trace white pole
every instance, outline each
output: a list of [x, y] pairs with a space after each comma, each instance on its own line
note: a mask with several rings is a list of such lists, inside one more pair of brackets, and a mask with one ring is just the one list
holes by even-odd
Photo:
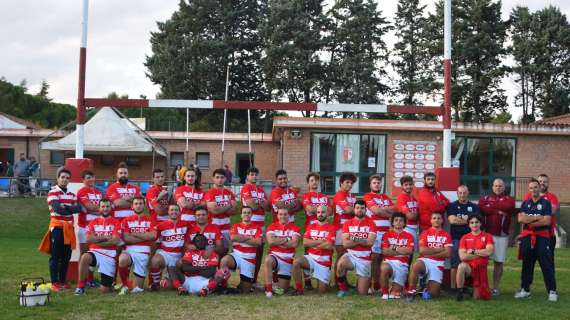
[[89, 0], [83, 0], [82, 7], [81, 37], [80, 42], [80, 61], [79, 72], [78, 95], [77, 111], [76, 132], [76, 139], [75, 158], [83, 159], [84, 155], [84, 134], [85, 112], [84, 98], [85, 94], [85, 80], [86, 58], [87, 37], [88, 25], [88, 14]]
[[186, 165], [190, 164], [189, 163], [189, 108], [187, 108], [186, 111], [186, 140], [185, 155], [186, 159], [185, 160]]
[[[224, 163], [225, 140], [226, 125], [227, 113], [227, 109], [224, 109], [223, 124], [222, 140], [221, 161], [221, 166], [219, 167], [223, 167]], [[230, 66], [228, 63], [227, 68], [226, 78], [225, 97], [225, 101], [228, 101], [229, 83]]]
[[444, 101], [443, 124], [444, 128], [443, 133], [443, 167], [447, 168], [451, 167], [451, 137], [452, 139], [451, 125], [451, 72], [452, 28], [452, 5], [451, 0], [446, 0], [444, 7]]
[[251, 122], [250, 113], [250, 109], [247, 110], [248, 122], [248, 142], [249, 158], [250, 166], [252, 166], [252, 155], [251, 136]]

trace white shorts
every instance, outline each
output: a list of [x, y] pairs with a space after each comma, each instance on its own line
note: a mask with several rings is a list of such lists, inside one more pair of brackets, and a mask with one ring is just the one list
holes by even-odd
[[221, 232], [221, 236], [223, 244], [224, 249], [227, 249], [231, 247], [230, 232], [230, 230], [222, 230]]
[[181, 258], [183, 254], [181, 253], [168, 252], [164, 250], [160, 249], [156, 250], [156, 254], [159, 254], [164, 258], [166, 267], [174, 267], [176, 266], [176, 262]]
[[338, 246], [342, 246], [342, 228], [339, 228], [336, 232], [335, 245]]
[[307, 260], [309, 263], [309, 267], [310, 267], [309, 271], [311, 276], [316, 279], [325, 284], [328, 285], [330, 281], [330, 274], [331, 272], [330, 267], [323, 266], [323, 265], [319, 263], [309, 255], [304, 255], [304, 256]]
[[354, 267], [355, 273], [356, 271], [357, 276], [362, 277], [370, 277], [371, 275], [371, 261], [365, 260], [357, 257], [347, 252], [346, 254], [350, 260]]
[[418, 230], [417, 226], [412, 227], [406, 226], [404, 229], [404, 231], [406, 231], [410, 233], [413, 236], [414, 240], [414, 251], [417, 252], [419, 251], [419, 244], [418, 239], [419, 241], [418, 234]]
[[116, 262], [115, 258], [105, 254], [99, 252], [95, 250], [91, 251], [87, 251], [94, 255], [96, 261], [96, 265], [95, 266], [99, 271], [102, 274], [104, 274], [108, 276], [113, 277], [115, 276], [116, 266]]
[[126, 249], [125, 253], [129, 255], [132, 261], [132, 269], [134, 274], [140, 277], [145, 277], [147, 273], [148, 268], [149, 256], [151, 256], [147, 253], [135, 252], [137, 251]]
[[377, 231], [376, 236], [375, 242], [371, 248], [371, 252], [377, 254], [381, 254], [382, 252], [381, 246], [382, 244], [382, 236], [383, 238], [384, 231], [380, 232], [381, 231]]
[[236, 264], [236, 268], [231, 271], [235, 271], [235, 269], [239, 269], [240, 273], [240, 275], [242, 275], [251, 279], [254, 279], [255, 273], [255, 264], [250, 262], [245, 259], [239, 254], [235, 252], [230, 253], [230, 254], [233, 258]]
[[444, 261], [437, 261], [427, 258], [419, 258], [418, 261], [422, 261], [424, 263], [426, 271], [426, 276], [428, 281], [434, 281], [440, 284], [442, 283], [443, 277]]
[[391, 281], [403, 287], [405, 284], [407, 279], [408, 273], [408, 264], [406, 264], [398, 260], [384, 260], [383, 263], [387, 263], [391, 267], [392, 271]]
[[504, 263], [506, 259], [506, 257], [508, 246], [508, 236], [493, 236], [494, 244], [494, 251], [491, 257], [494, 261], [500, 263]]
[[209, 279], [201, 276], [193, 276], [189, 277], [185, 277], [185, 280], [183, 284], [182, 283], [183, 288], [187, 290], [189, 294], [197, 294], [204, 288], [208, 285], [209, 281]]
[[77, 239], [80, 244], [83, 244], [87, 243], [87, 233], [88, 229], [83, 227], [79, 227], [78, 230], [77, 235]]
[[274, 254], [270, 254], [274, 259], [276, 261], [276, 265], [274, 269], [277, 273], [279, 275], [288, 276], [286, 277], [291, 277], [292, 273], [292, 264], [286, 262], [282, 260]]

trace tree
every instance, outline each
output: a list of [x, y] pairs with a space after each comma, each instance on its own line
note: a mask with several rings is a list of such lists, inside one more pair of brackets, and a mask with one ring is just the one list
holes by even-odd
[[[264, 11], [264, 3], [256, 0], [217, 1], [206, 0], [180, 1], [179, 8], [168, 21], [158, 23], [158, 31], [151, 34], [152, 55], [147, 58], [145, 64], [149, 71], [148, 77], [162, 88], [159, 97], [175, 99], [225, 99], [225, 91], [227, 66], [230, 65], [230, 77], [229, 100], [266, 100], [268, 95], [261, 76], [260, 62], [261, 56], [261, 41], [258, 30]], [[222, 112], [218, 110], [213, 111], [203, 110], [192, 110], [190, 116], [193, 130], [222, 131]], [[232, 119], [228, 130], [243, 131], [246, 127], [246, 110], [231, 111]], [[252, 110], [252, 122], [254, 128], [261, 128], [264, 123], [258, 120], [262, 113]], [[185, 123], [185, 110], [176, 110], [178, 122]]]
[[[327, 24], [327, 19], [323, 12], [322, 0], [307, 1], [303, 0], [269, 0], [267, 18], [261, 26], [261, 31], [265, 53], [262, 63], [268, 89], [273, 99], [286, 99], [291, 102], [319, 102], [324, 92], [323, 88], [324, 64], [318, 54], [324, 49], [326, 43], [323, 34]], [[309, 112], [303, 114], [309, 116]]]
[[42, 80], [40, 91], [39, 91], [36, 95], [45, 99], [49, 101], [53, 100], [48, 97], [48, 95], [50, 86], [46, 80]]
[[[431, 92], [437, 88], [435, 81], [434, 66], [430, 64], [435, 63], [430, 55], [426, 32], [427, 25], [427, 20], [424, 14], [426, 5], [420, 5], [419, 0], [400, 0], [398, 4], [397, 11], [395, 17], [395, 26], [397, 41], [394, 46], [393, 57], [392, 64], [399, 77], [395, 90], [401, 97], [400, 102], [406, 105], [418, 105], [423, 103], [419, 98]], [[418, 118], [414, 115], [406, 115], [403, 117], [409, 119]]]
[[[507, 53], [504, 47], [506, 36], [507, 23], [501, 19], [501, 3], [488, 0], [457, 0], [452, 3], [453, 8], [452, 43], [452, 58], [453, 62], [452, 75], [452, 106], [454, 113], [454, 119], [462, 121], [487, 122], [497, 113], [506, 111], [507, 103], [504, 91], [500, 86], [503, 77], [509, 69], [501, 62]], [[436, 3], [436, 12], [429, 15], [429, 27], [427, 33], [430, 37], [430, 50], [434, 61], [438, 61], [436, 69], [437, 73], [442, 74], [441, 59], [443, 48], [443, 1]]]
[[[386, 20], [377, 9], [377, 2], [370, 0], [338, 0], [329, 12], [332, 21], [331, 50], [330, 67], [332, 71], [333, 96], [339, 103], [366, 104], [378, 103], [381, 99], [378, 95], [387, 93], [390, 89], [387, 85], [381, 82], [381, 78], [386, 76], [386, 69], [388, 53], [383, 37], [391, 28]], [[343, 118], [351, 115], [345, 112]]]

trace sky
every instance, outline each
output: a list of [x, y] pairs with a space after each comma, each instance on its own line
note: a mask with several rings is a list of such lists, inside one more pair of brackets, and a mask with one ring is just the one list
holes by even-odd
[[[77, 95], [78, 62], [81, 28], [81, 0], [0, 0], [0, 76], [17, 85], [25, 78], [30, 92], [36, 94], [43, 79], [50, 84], [49, 96], [56, 102], [75, 104]], [[138, 98], [141, 94], [153, 99], [160, 88], [151, 82], [145, 74], [146, 70], [143, 64], [146, 56], [151, 54], [150, 33], [157, 30], [156, 21], [166, 21], [178, 7], [179, 0], [91, 0], [89, 10], [89, 21], [87, 53], [86, 97], [103, 97], [113, 91], [122, 94], [127, 94], [132, 98]], [[518, 5], [528, 6], [532, 11], [551, 5], [559, 7], [565, 15], [570, 16], [570, 0], [504, 0], [502, 4], [503, 10], [503, 18], [507, 18], [512, 8]], [[381, 0], [379, 6], [385, 16], [392, 21], [397, 8], [398, 0]], [[507, 90], [510, 105], [516, 92], [515, 84], [506, 78], [502, 86]], [[422, 0], [432, 11], [436, 0]], [[521, 115], [521, 110], [510, 107], [515, 119]], [[386, 39], [389, 46], [393, 44], [393, 39]]]

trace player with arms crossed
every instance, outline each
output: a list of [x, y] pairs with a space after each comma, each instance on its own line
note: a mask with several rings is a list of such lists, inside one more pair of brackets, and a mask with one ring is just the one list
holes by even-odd
[[416, 293], [416, 286], [419, 276], [422, 275], [427, 278], [427, 288], [421, 297], [426, 300], [432, 297], [438, 297], [440, 293], [441, 285], [443, 281], [443, 274], [445, 259], [450, 257], [452, 249], [451, 237], [442, 227], [444, 221], [442, 212], [432, 212], [431, 217], [431, 228], [425, 230], [421, 233], [419, 247], [420, 257], [413, 265], [408, 280], [408, 284], [407, 293], [409, 298], [413, 298]]
[[116, 255], [117, 245], [120, 239], [120, 224], [117, 219], [111, 216], [111, 202], [107, 199], [101, 199], [99, 203], [99, 208], [100, 216], [89, 223], [87, 235], [87, 241], [89, 244], [89, 250], [81, 256], [79, 263], [79, 277], [75, 295], [81, 295], [85, 294], [85, 286], [88, 273], [90, 268], [98, 268], [101, 278], [101, 284], [100, 291], [103, 293], [111, 292], [116, 268]]
[[214, 251], [221, 255], [224, 251], [225, 252], [222, 239], [222, 234], [218, 227], [213, 224], [208, 222], [208, 212], [205, 207], [196, 207], [195, 212], [196, 221], [192, 225], [187, 234], [186, 239], [186, 249], [189, 250], [197, 249], [193, 243], [194, 235], [200, 234], [204, 235], [207, 239], [206, 250]]
[[292, 294], [299, 295], [304, 295], [304, 290], [302, 279], [303, 271], [307, 272], [318, 281], [318, 291], [322, 294], [327, 292], [329, 283], [336, 232], [336, 228], [332, 224], [328, 223], [328, 217], [329, 207], [325, 205], [317, 206], [316, 216], [317, 222], [308, 225], [305, 232], [303, 241], [307, 254], [294, 259], [293, 266], [293, 275], [296, 291]]
[[[401, 297], [402, 289], [405, 285], [406, 279], [408, 274], [410, 258], [414, 247], [414, 236], [405, 230], [407, 216], [399, 212], [395, 212], [390, 219], [392, 228], [383, 234], [382, 249], [384, 259], [381, 265], [381, 288], [383, 300], [394, 299], [398, 299]], [[388, 286], [391, 280], [391, 288]]]
[[376, 226], [373, 220], [366, 217], [366, 203], [362, 200], [357, 200], [354, 205], [354, 217], [343, 224], [342, 229], [342, 243], [347, 252], [338, 260], [336, 273], [339, 290], [337, 296], [342, 297], [346, 296], [348, 289], [346, 275], [349, 270], [355, 270], [357, 277], [357, 290], [359, 294], [366, 295], [369, 289], [371, 280], [371, 250], [376, 238]]
[[302, 207], [298, 198], [298, 192], [293, 188], [289, 187], [289, 182], [286, 170], [281, 169], [276, 172], [275, 176], [276, 180], [276, 186], [271, 192], [269, 200], [272, 207], [272, 213], [273, 217], [272, 222], [278, 222], [278, 209], [287, 209], [289, 213], [289, 222], [294, 222], [294, 216], [297, 211]]
[[241, 212], [242, 222], [234, 224], [230, 231], [231, 240], [233, 245], [233, 252], [223, 257], [220, 265], [221, 269], [229, 269], [233, 271], [239, 268], [240, 274], [240, 283], [238, 287], [242, 293], [250, 293], [254, 282], [256, 261], [262, 257], [257, 256], [257, 248], [261, 246], [263, 242], [262, 235], [262, 228], [252, 222], [252, 208], [243, 205]]
[[[134, 293], [140, 293], [144, 291], [144, 279], [147, 274], [147, 269], [153, 243], [156, 238], [156, 224], [154, 219], [148, 215], [144, 215], [144, 198], [140, 197], [134, 197], [132, 208], [136, 215], [124, 219], [121, 226], [122, 238], [125, 243], [126, 249], [120, 254], [118, 264], [118, 270], [122, 285], [119, 294], [123, 295], [129, 292]], [[130, 266], [133, 266], [133, 273], [135, 276], [135, 287], [129, 280]]]
[[403, 176], [400, 181], [402, 192], [397, 198], [397, 202], [396, 206], [398, 211], [402, 213], [406, 216], [406, 220], [405, 231], [411, 234], [414, 238], [414, 243], [417, 247], [418, 241], [418, 222], [419, 216], [418, 202], [412, 194], [414, 187], [414, 182], [412, 176]]
[[170, 202], [170, 193], [168, 192], [168, 188], [165, 184], [165, 172], [161, 169], [156, 169], [152, 171], [153, 180], [153, 184], [148, 190], [146, 194], [147, 205], [149, 210], [150, 216], [157, 222], [168, 221], [168, 206]]
[[125, 218], [135, 214], [132, 208], [132, 201], [135, 196], [141, 196], [140, 190], [138, 186], [128, 183], [128, 169], [125, 163], [120, 163], [116, 173], [117, 181], [109, 186], [107, 190], [107, 198], [112, 202], [113, 208], [113, 215], [120, 223]]
[[174, 199], [181, 209], [181, 216], [180, 218], [182, 221], [195, 222], [195, 210], [199, 207], [205, 207], [206, 203], [204, 200], [204, 192], [201, 188], [201, 183], [195, 169], [191, 168], [186, 170], [184, 177], [183, 184], [175, 189]]
[[374, 244], [372, 248], [372, 287], [369, 292], [372, 293], [380, 291], [380, 267], [382, 260], [382, 252], [381, 247], [383, 234], [389, 230], [390, 226], [390, 217], [396, 210], [391, 198], [385, 194], [381, 193], [382, 183], [382, 178], [378, 175], [374, 175], [369, 178], [371, 192], [365, 194], [363, 199], [366, 203], [367, 209], [367, 216], [375, 222], [377, 229], [377, 236]]
[[[277, 213], [278, 221], [271, 224], [268, 228], [266, 234], [268, 244], [270, 247], [269, 252], [264, 261], [265, 291], [266, 297], [271, 298], [274, 292], [277, 294], [283, 294], [285, 289], [289, 288], [292, 271], [292, 264], [294, 259], [295, 251], [300, 242], [300, 228], [290, 221], [290, 216], [288, 208], [278, 208]], [[277, 286], [273, 288], [273, 282], [277, 282]], [[273, 278], [275, 274], [277, 279]]]
[[213, 187], [209, 189], [205, 195], [210, 223], [217, 226], [221, 231], [223, 239], [223, 255], [227, 254], [230, 246], [230, 216], [236, 214], [237, 203], [235, 194], [230, 190], [224, 187], [224, 185], [226, 178], [224, 169], [219, 168], [213, 171]]

